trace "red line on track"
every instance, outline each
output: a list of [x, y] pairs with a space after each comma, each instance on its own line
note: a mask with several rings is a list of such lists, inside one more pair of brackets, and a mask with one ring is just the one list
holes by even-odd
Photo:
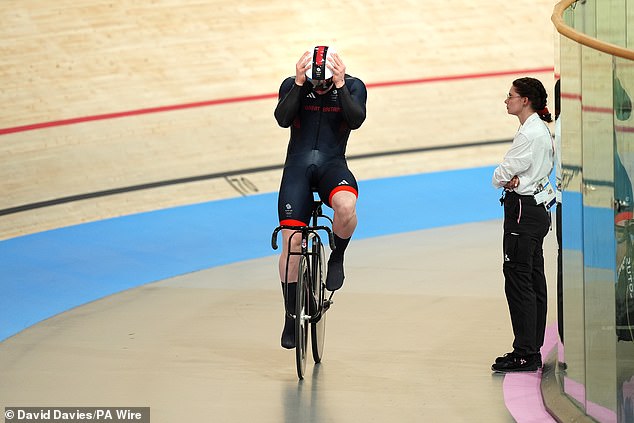
[[539, 68], [520, 70], [512, 70], [493, 72], [470, 74], [466, 74], [447, 76], [432, 77], [426, 78], [407, 80], [372, 83], [366, 85], [370, 88], [414, 84], [440, 82], [444, 82], [456, 80], [460, 80], [486, 78], [519, 74], [526, 74], [539, 73], [554, 72], [554, 67], [541, 67]]
[[[213, 106], [234, 103], [254, 101], [277, 98], [277, 93], [237, 97], [181, 104], [148, 108], [119, 112], [65, 119], [6, 128], [0, 128], [0, 135], [22, 132], [94, 121], [113, 119], [138, 115], [149, 114], [193, 108]], [[368, 83], [367, 87], [372, 88], [451, 81], [494, 77], [521, 74], [554, 72], [554, 67], [542, 67], [532, 69], [500, 71], [494, 72], [433, 77], [407, 80], [379, 82], [377, 83]]]

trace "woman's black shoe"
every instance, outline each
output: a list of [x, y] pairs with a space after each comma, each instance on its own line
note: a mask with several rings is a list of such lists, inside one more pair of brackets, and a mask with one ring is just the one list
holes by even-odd
[[[514, 357], [518, 357], [517, 356], [514, 352], [509, 352], [495, 359], [495, 363], [499, 363], [503, 361], [510, 360]], [[541, 353], [538, 353], [534, 355], [536, 362], [537, 360], [538, 368], [542, 368], [542, 360]]]
[[499, 373], [522, 372], [533, 372], [539, 369], [541, 364], [537, 354], [526, 356], [519, 356], [515, 354], [507, 354], [498, 362], [494, 363], [492, 366], [492, 370]]

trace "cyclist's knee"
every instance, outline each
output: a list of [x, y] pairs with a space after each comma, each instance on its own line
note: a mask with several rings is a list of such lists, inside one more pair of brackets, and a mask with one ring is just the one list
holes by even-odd
[[301, 234], [297, 233], [292, 230], [283, 230], [283, 246], [285, 251], [289, 250], [295, 252], [300, 250], [301, 242]]
[[333, 195], [332, 200], [332, 206], [333, 210], [343, 218], [347, 217], [351, 217], [355, 215], [356, 209], [356, 202], [357, 198], [353, 193], [346, 191], [341, 191]]

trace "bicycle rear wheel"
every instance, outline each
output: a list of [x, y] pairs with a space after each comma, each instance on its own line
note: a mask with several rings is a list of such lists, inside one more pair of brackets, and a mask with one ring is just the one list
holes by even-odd
[[296, 296], [295, 325], [296, 359], [297, 374], [300, 380], [304, 378], [306, 363], [308, 332], [309, 320], [305, 317], [309, 314], [308, 307], [309, 296], [308, 287], [308, 264], [305, 256], [300, 257]]
[[325, 302], [325, 254], [323, 245], [318, 237], [314, 237], [312, 246], [313, 256], [313, 262], [311, 268], [313, 274], [312, 283], [312, 290], [311, 294], [314, 302], [317, 306], [315, 310], [310, 314], [314, 315], [321, 310], [324, 310], [318, 321], [311, 323], [311, 341], [313, 358], [315, 363], [320, 363], [323, 357], [325, 337], [326, 317], [324, 308]]

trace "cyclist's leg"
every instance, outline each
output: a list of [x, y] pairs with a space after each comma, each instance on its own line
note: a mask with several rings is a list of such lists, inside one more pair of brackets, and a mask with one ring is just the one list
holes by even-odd
[[[294, 231], [284, 229], [282, 232], [282, 250], [279, 259], [279, 271], [281, 283], [292, 282], [297, 282], [299, 256], [288, 256], [289, 250], [293, 252], [300, 252], [301, 237], [299, 234], [290, 238]], [[293, 226], [305, 226], [305, 224], [301, 225], [299, 223], [301, 222], [295, 222]], [[288, 265], [288, 272], [287, 269], [287, 263]]]
[[[311, 213], [313, 201], [313, 195], [310, 186], [310, 182], [306, 174], [306, 167], [285, 167], [283, 174], [278, 197], [278, 216], [280, 225], [299, 226], [306, 226], [309, 221]], [[299, 248], [301, 241], [301, 236], [293, 236], [291, 240], [292, 231], [293, 230], [282, 230], [282, 251], [280, 256], [279, 265], [280, 278], [283, 283], [285, 282], [297, 282], [298, 264], [299, 260], [297, 256], [291, 256], [288, 265], [288, 273], [286, 268], [289, 249], [294, 252], [299, 252]], [[287, 273], [289, 280], [286, 280]]]
[[328, 290], [333, 291], [341, 288], [344, 279], [343, 262], [345, 250], [357, 225], [356, 204], [358, 192], [358, 186], [355, 178], [348, 168], [344, 159], [334, 163], [324, 171], [320, 193], [322, 200], [334, 210], [333, 222], [335, 249], [331, 253], [328, 263], [328, 273], [326, 283]]
[[333, 232], [339, 237], [343, 239], [350, 239], [357, 225], [356, 205], [357, 197], [355, 193], [347, 190], [339, 190], [332, 195], [331, 200], [331, 205], [334, 211], [333, 228]]
[[[305, 169], [289, 167], [284, 169], [278, 200], [278, 217], [281, 225], [305, 226], [309, 219], [313, 198], [309, 183], [305, 177]], [[284, 297], [285, 307], [290, 313], [294, 313], [298, 270], [299, 256], [289, 256], [289, 251], [300, 252], [301, 234], [292, 235], [294, 231], [290, 230], [282, 230], [282, 249], [279, 259], [279, 271]], [[286, 316], [281, 341], [282, 346], [289, 349], [295, 347], [295, 327], [293, 319]]]

